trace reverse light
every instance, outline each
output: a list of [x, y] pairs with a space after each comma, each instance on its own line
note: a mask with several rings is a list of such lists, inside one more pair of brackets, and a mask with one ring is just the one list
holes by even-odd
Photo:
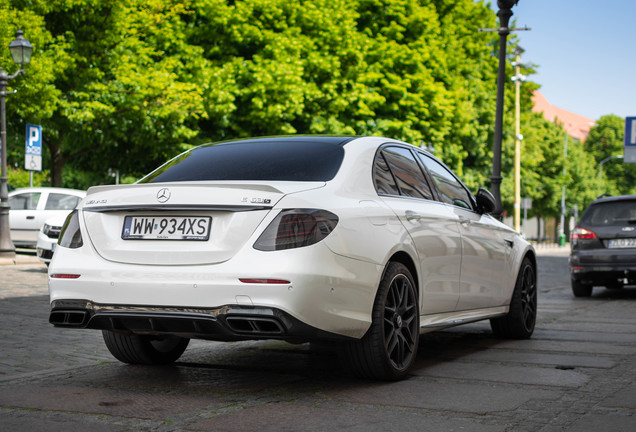
[[597, 238], [596, 234], [592, 231], [579, 227], [575, 227], [573, 231], [572, 229], [571, 236], [571, 240], [584, 239], [589, 240], [593, 239], [597, 239]]
[[255, 249], [263, 251], [270, 251], [290, 249], [313, 245], [319, 242], [329, 235], [335, 228], [339, 220], [337, 216], [329, 211], [317, 209], [287, 209], [281, 211], [279, 215], [272, 221], [258, 239], [254, 245]]
[[78, 210], [73, 210], [66, 219], [59, 236], [58, 243], [60, 246], [70, 248], [78, 248], [83, 246], [83, 241], [80, 229]]

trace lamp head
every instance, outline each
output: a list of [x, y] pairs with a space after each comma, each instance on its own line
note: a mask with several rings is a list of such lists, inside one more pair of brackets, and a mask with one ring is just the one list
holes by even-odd
[[31, 57], [33, 51], [33, 47], [28, 40], [24, 38], [22, 30], [16, 30], [16, 38], [9, 45], [9, 49], [13, 58], [14, 62], [22, 68], [30, 63]]
[[497, 0], [497, 2], [499, 9], [510, 9], [515, 5], [517, 4], [519, 0]]

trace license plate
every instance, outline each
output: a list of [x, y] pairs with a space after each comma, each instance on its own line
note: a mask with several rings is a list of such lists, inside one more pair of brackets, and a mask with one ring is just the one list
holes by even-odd
[[636, 246], [636, 238], [625, 238], [623, 239], [612, 239], [608, 241], [608, 248], [635, 248]]
[[127, 240], [177, 240], [200, 241], [207, 241], [209, 238], [211, 222], [211, 217], [177, 216], [126, 216], [124, 222], [122, 235], [122, 239]]

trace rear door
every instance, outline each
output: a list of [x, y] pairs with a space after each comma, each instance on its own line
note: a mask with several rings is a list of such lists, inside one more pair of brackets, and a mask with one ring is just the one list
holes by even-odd
[[430, 185], [423, 172], [409, 149], [396, 146], [387, 146], [377, 153], [374, 166], [374, 179], [378, 193], [382, 199], [395, 213], [412, 238], [419, 257], [418, 267], [422, 301], [420, 308], [423, 315], [454, 311], [459, 297], [459, 283], [461, 260], [461, 240], [456, 217], [448, 206], [434, 200]]

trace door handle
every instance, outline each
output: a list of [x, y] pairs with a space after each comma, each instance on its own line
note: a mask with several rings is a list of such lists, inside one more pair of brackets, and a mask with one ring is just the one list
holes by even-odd
[[466, 218], [462, 216], [459, 216], [459, 222], [462, 226], [467, 227], [470, 223], [470, 219]]
[[409, 210], [408, 209], [405, 213], [405, 214], [407, 221], [414, 222], [412, 221], [420, 222], [423, 217], [423, 216], [413, 211]]
[[514, 246], [514, 241], [511, 239], [504, 239], [505, 244], [511, 248]]
[[35, 216], [26, 216], [26, 219], [29, 220], [34, 220], [35, 218]]

